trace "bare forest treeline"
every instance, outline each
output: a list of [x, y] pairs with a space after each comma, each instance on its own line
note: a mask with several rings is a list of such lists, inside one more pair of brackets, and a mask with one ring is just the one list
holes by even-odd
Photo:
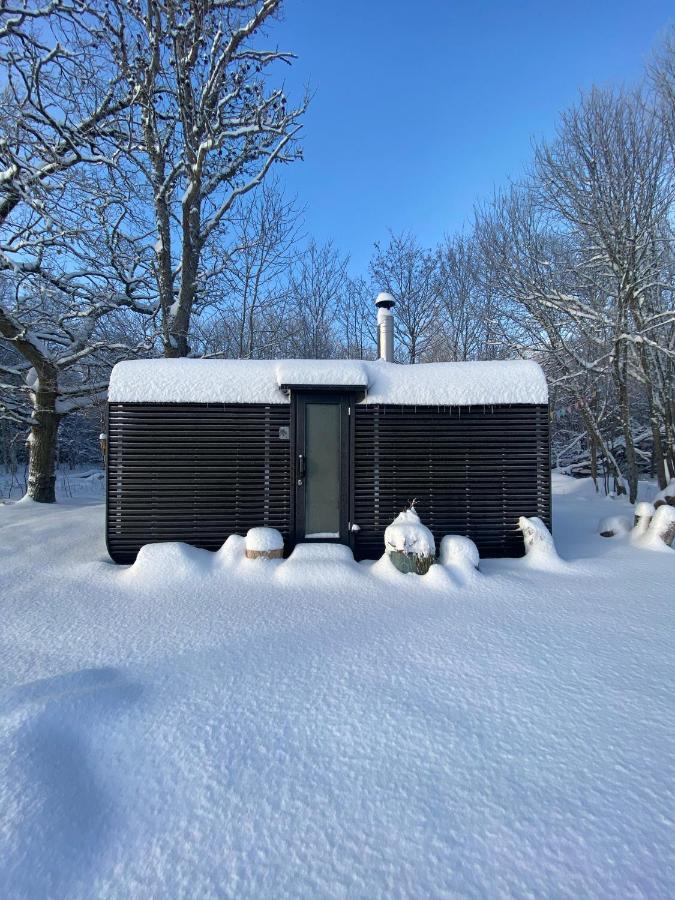
[[21, 2], [0, 12], [0, 57], [8, 76], [0, 100], [0, 463], [17, 470], [29, 454], [28, 494], [39, 501], [53, 500], [55, 465], [99, 462], [98, 435], [104, 424], [105, 389], [111, 366], [119, 359], [158, 355], [242, 358], [375, 357], [374, 295], [385, 289], [396, 297], [396, 357], [401, 363], [530, 357], [542, 363], [551, 386], [555, 465], [593, 476], [607, 488], [636, 495], [638, 476], [648, 472], [663, 486], [675, 474], [673, 372], [675, 361], [675, 258], [673, 236], [675, 101], [675, 44], [672, 32], [655, 56], [640, 87], [592, 90], [560, 116], [555, 136], [537, 145], [526, 174], [477, 206], [471, 228], [424, 248], [412, 232], [392, 233], [374, 246], [367, 271], [356, 273], [334, 242], [319, 243], [304, 231], [301, 201], [284, 195], [281, 171], [301, 157], [299, 139], [307, 98], [291, 100], [280, 86], [292, 57], [269, 38], [282, 0], [146, 0]]

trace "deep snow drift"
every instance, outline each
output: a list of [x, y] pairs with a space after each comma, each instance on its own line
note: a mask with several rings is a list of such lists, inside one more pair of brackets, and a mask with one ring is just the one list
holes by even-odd
[[590, 483], [556, 477], [554, 502], [558, 563], [533, 566], [524, 560], [482, 561], [480, 573], [469, 566], [434, 566], [426, 577], [398, 574], [388, 560], [357, 566], [343, 547], [301, 548], [287, 561], [245, 561], [243, 538], [232, 538], [217, 555], [177, 545], [148, 547], [133, 568], [116, 567], [105, 555], [102, 505], [45, 507], [29, 503], [0, 507], [0, 895], [73, 897], [228, 896], [629, 896], [672, 897], [675, 892], [675, 742], [673, 733], [675, 554], [636, 547], [627, 535], [605, 540], [596, 533], [600, 517], [630, 514], [627, 503], [594, 497]]

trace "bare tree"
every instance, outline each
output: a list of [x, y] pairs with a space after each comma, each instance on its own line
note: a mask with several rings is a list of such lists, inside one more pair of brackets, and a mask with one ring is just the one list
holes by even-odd
[[582, 236], [585, 274], [610, 295], [613, 326], [610, 360], [617, 391], [624, 441], [631, 502], [637, 497], [637, 462], [631, 422], [631, 374], [639, 378], [647, 389], [659, 482], [666, 484], [665, 461], [661, 438], [661, 428], [667, 404], [663, 388], [661, 359], [672, 356], [671, 336], [674, 312], [662, 306], [664, 261], [669, 251], [669, 215], [675, 194], [675, 186], [667, 136], [658, 113], [648, 106], [642, 94], [594, 90], [561, 117], [557, 140], [536, 150], [535, 175], [541, 203]]
[[378, 289], [391, 293], [396, 301], [396, 314], [395, 324], [397, 341], [408, 362], [413, 363], [420, 362], [432, 354], [436, 338], [440, 305], [440, 288], [437, 255], [423, 249], [411, 234], [392, 235], [385, 249], [375, 244], [376, 252], [370, 263], [371, 279], [378, 285]]
[[212, 279], [208, 296], [213, 297], [213, 310], [202, 315], [195, 329], [203, 343], [202, 349], [206, 355], [221, 355], [238, 358], [262, 358], [276, 355], [283, 337], [279, 333], [278, 322], [284, 318], [288, 295], [288, 274], [299, 233], [299, 214], [293, 201], [285, 200], [277, 183], [272, 181], [264, 184], [256, 191], [242, 199], [235, 209], [230, 221], [230, 243], [223, 251], [223, 272]]
[[122, 206], [115, 215], [115, 226], [108, 231], [104, 246], [116, 252], [116, 264], [106, 261], [96, 227], [114, 207], [114, 189], [101, 190], [101, 181], [114, 165], [133, 92], [123, 83], [105, 50], [104, 19], [98, 9], [73, 0], [56, 0], [43, 6], [30, 2], [4, 5], [0, 14], [1, 56], [7, 75], [0, 119], [0, 269], [3, 278], [0, 302], [0, 337], [11, 346], [14, 357], [0, 362], [3, 381], [0, 414], [30, 426], [29, 497], [46, 503], [54, 500], [54, 466], [57, 431], [62, 415], [84, 404], [97, 386], [86, 375], [100, 366], [102, 358], [129, 352], [128, 341], [109, 340], [101, 324], [107, 315], [122, 308], [146, 314], [151, 310], [142, 294], [137, 245], [126, 237], [123, 224], [128, 215]]
[[440, 308], [439, 321], [440, 330], [435, 352], [438, 359], [453, 360], [488, 359], [497, 356], [499, 352], [499, 340], [495, 320], [494, 293], [481, 268], [482, 258], [473, 236], [461, 235], [444, 240], [438, 251], [438, 271]]
[[190, 351], [188, 338], [192, 315], [208, 297], [208, 279], [221, 271], [222, 251], [215, 237], [224, 229], [240, 198], [261, 184], [274, 164], [288, 162], [300, 157], [295, 141], [306, 102], [289, 109], [283, 89], [268, 86], [281, 63], [291, 63], [292, 54], [274, 49], [261, 49], [252, 45], [278, 12], [282, 0], [147, 0], [111, 0], [110, 37], [115, 57], [135, 98], [136, 126], [128, 157], [129, 180], [148, 192], [154, 215], [156, 279], [165, 356], [186, 356]]
[[343, 292], [338, 301], [335, 320], [340, 351], [344, 357], [354, 359], [367, 359], [375, 356], [377, 343], [375, 310], [374, 301], [377, 291], [363, 278], [348, 278]]
[[649, 74], [657, 93], [658, 109], [670, 140], [671, 154], [675, 151], [675, 26], [671, 26], [660, 50], [656, 55], [649, 69]]
[[347, 279], [348, 258], [344, 256], [330, 243], [320, 246], [312, 240], [305, 249], [296, 254], [290, 274], [288, 290], [286, 353], [291, 356], [316, 359], [329, 357], [334, 354], [337, 342], [335, 332], [335, 325], [338, 308], [342, 305]]

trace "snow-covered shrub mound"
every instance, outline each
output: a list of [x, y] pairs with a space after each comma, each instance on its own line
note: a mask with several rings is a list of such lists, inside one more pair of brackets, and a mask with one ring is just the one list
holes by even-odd
[[246, 549], [245, 540], [241, 535], [234, 534], [229, 536], [217, 552], [216, 556], [219, 564], [224, 565], [233, 565], [245, 558]]
[[284, 545], [282, 534], [278, 530], [267, 527], [257, 527], [249, 530], [246, 536], [245, 543], [246, 555], [248, 559], [263, 558], [282, 558]]
[[450, 565], [465, 569], [478, 569], [480, 560], [479, 552], [474, 542], [467, 537], [458, 535], [447, 535], [442, 538], [439, 551], [439, 562], [443, 565]]
[[385, 531], [384, 537], [386, 554], [397, 569], [403, 573], [426, 574], [434, 561], [435, 555], [435, 540], [430, 530], [422, 524], [413, 503], [409, 508], [401, 512]]
[[661, 505], [656, 511], [644, 535], [637, 539], [638, 545], [647, 549], [660, 550], [669, 550], [675, 540], [675, 506], [667, 505]]
[[353, 553], [350, 548], [341, 544], [325, 542], [300, 543], [295, 546], [288, 558], [275, 568], [274, 575], [275, 583], [292, 589], [298, 599], [302, 598], [303, 602], [310, 596], [315, 596], [317, 592], [323, 590], [339, 595], [346, 590], [345, 585], [355, 576], [362, 576], [365, 570], [354, 561]]
[[670, 480], [669, 484], [662, 490], [657, 493], [654, 499], [654, 506], [657, 508], [663, 505], [675, 505], [675, 478]]
[[208, 551], [202, 550], [181, 542], [149, 543], [140, 548], [136, 560], [125, 575], [136, 581], [146, 581], [150, 583], [171, 580], [191, 579], [204, 573], [209, 569], [212, 557]]
[[560, 561], [552, 536], [545, 524], [539, 517], [527, 517], [521, 516], [518, 521], [518, 526], [523, 534], [526, 558], [528, 562], [544, 568], [557, 565]]
[[640, 502], [635, 506], [634, 515], [634, 526], [631, 533], [633, 538], [638, 538], [645, 534], [652, 519], [655, 513], [655, 508], [653, 504], [648, 502]]
[[629, 518], [625, 516], [617, 516], [603, 517], [598, 524], [598, 533], [603, 537], [612, 537], [625, 535], [631, 530], [632, 524]]
[[426, 556], [435, 556], [435, 540], [430, 530], [422, 524], [414, 506], [403, 511], [397, 516], [393, 523], [386, 528], [384, 538], [387, 553], [396, 552]]

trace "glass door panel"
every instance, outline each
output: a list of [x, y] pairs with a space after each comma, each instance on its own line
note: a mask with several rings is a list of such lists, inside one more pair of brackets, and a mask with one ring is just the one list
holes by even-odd
[[317, 403], [309, 401], [305, 405], [305, 537], [312, 539], [336, 539], [340, 537], [341, 403]]

